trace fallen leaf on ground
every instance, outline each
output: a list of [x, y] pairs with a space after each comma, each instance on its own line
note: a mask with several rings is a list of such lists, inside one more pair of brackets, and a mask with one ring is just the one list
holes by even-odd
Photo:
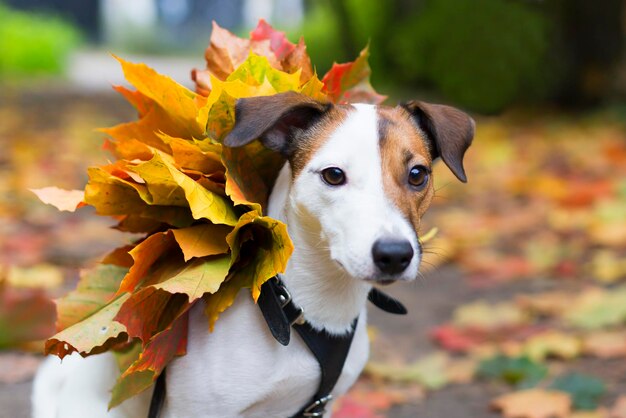
[[16, 288], [49, 289], [59, 288], [63, 283], [64, 279], [63, 272], [56, 266], [48, 264], [41, 264], [29, 267], [9, 266], [7, 273], [7, 283]]
[[564, 359], [572, 359], [578, 356], [581, 352], [581, 342], [579, 338], [559, 331], [551, 330], [531, 336], [524, 344], [523, 351], [529, 358], [535, 361], [540, 362], [549, 357], [554, 357]]
[[502, 355], [497, 355], [495, 357], [483, 360], [479, 365], [476, 373], [478, 377], [490, 379], [498, 379], [515, 386], [519, 388], [529, 388], [534, 386], [547, 376], [548, 369], [544, 365], [537, 363], [526, 357], [515, 357], [513, 358]]
[[505, 418], [568, 418], [571, 410], [571, 402], [570, 397], [566, 393], [541, 389], [529, 389], [523, 391], [515, 392], [498, 397], [491, 402], [491, 407], [502, 412]]
[[570, 394], [572, 402], [572, 408], [579, 410], [593, 410], [597, 408], [601, 398], [606, 392], [606, 385], [600, 380], [594, 377], [578, 373], [570, 373], [556, 378], [549, 388]]
[[592, 355], [601, 358], [605, 358], [626, 357], [626, 331], [601, 331], [599, 332], [594, 332], [585, 336], [583, 339], [583, 349], [586, 354]]
[[513, 303], [503, 302], [493, 304], [483, 301], [477, 301], [472, 303], [464, 305], [456, 309], [453, 314], [453, 323], [462, 328], [474, 328], [492, 330], [498, 328], [519, 326], [528, 323], [529, 319], [527, 314]]
[[610, 418], [626, 418], [626, 395], [621, 395], [623, 396], [618, 397], [610, 412]]

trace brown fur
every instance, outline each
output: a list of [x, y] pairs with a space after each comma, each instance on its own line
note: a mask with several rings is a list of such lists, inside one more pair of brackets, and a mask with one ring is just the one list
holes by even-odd
[[332, 134], [347, 117], [353, 107], [348, 105], [332, 106], [319, 121], [309, 128], [299, 133], [296, 141], [298, 145], [289, 159], [292, 170], [293, 178], [297, 177], [320, 147], [327, 141]]
[[422, 216], [430, 204], [434, 194], [432, 179], [429, 175], [429, 182], [422, 191], [417, 191], [410, 186], [408, 182], [409, 170], [416, 165], [422, 165], [430, 170], [432, 162], [429, 144], [424, 133], [417, 129], [408, 112], [401, 108], [378, 107], [379, 135], [384, 188], [386, 193], [399, 209], [403, 212], [413, 225], [416, 231], [419, 231], [420, 221]]

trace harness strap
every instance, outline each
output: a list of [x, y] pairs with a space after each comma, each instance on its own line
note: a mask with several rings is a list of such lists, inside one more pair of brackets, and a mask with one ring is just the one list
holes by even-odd
[[[312, 401], [291, 418], [323, 417], [326, 405], [332, 398], [331, 393], [341, 374], [355, 333], [358, 317], [353, 321], [350, 332], [339, 336], [333, 336], [324, 331], [317, 330], [304, 320], [304, 311], [292, 301], [291, 295], [282, 282], [278, 277], [274, 277], [263, 284], [258, 304], [273, 336], [280, 344], [287, 346], [290, 341], [292, 327], [296, 330], [320, 365], [321, 375], [320, 383]], [[377, 307], [389, 313], [403, 315], [407, 313], [407, 309], [400, 302], [375, 288], [372, 288], [367, 298]], [[149, 411], [148, 418], [158, 418], [164, 402], [166, 393], [165, 380], [165, 370], [163, 370], [156, 382]]]
[[[265, 319], [272, 334], [279, 343], [286, 345], [290, 342], [291, 326], [296, 330], [320, 365], [321, 376], [318, 388], [310, 403], [305, 406], [291, 418], [323, 417], [326, 405], [332, 398], [331, 393], [340, 377], [352, 343], [358, 321], [358, 317], [354, 320], [348, 333], [338, 336], [331, 335], [324, 331], [317, 330], [304, 320], [304, 311], [294, 303], [289, 292], [282, 282], [277, 276], [266, 282], [262, 287], [258, 303]], [[407, 310], [400, 302], [373, 287], [369, 294], [368, 298], [373, 304], [381, 309], [394, 314], [406, 314]]]
[[315, 329], [307, 322], [300, 325], [295, 324], [294, 328], [298, 333], [317, 360], [320, 366], [321, 372], [321, 379], [316, 393], [313, 397], [311, 403], [302, 408], [293, 418], [308, 417], [322, 417], [325, 411], [325, 406], [332, 398], [331, 393], [337, 382], [342, 372], [344, 364], [347, 358], [355, 332], [358, 318], [352, 323], [350, 332], [338, 336], [329, 334], [323, 331], [321, 332]]
[[158, 418], [164, 403], [166, 392], [165, 384], [166, 380], [166, 370], [164, 369], [157, 379], [153, 392], [148, 414], [148, 418]]

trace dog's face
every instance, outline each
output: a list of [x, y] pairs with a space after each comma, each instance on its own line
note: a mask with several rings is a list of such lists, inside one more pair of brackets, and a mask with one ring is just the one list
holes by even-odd
[[282, 153], [288, 160], [293, 173], [289, 199], [301, 222], [307, 225], [307, 233], [315, 234], [320, 246], [329, 248], [330, 258], [352, 277], [362, 280], [384, 283], [400, 280], [412, 280], [417, 276], [421, 255], [421, 247], [417, 234], [422, 216], [430, 204], [434, 191], [431, 173], [433, 160], [440, 157], [461, 180], [465, 181], [462, 158], [473, 137], [474, 123], [467, 115], [451, 107], [412, 102], [395, 108], [367, 105], [336, 105], [324, 104], [295, 93], [284, 93], [279, 95], [241, 99], [237, 102], [236, 125], [224, 142], [229, 146], [241, 146], [259, 137], [266, 146]]

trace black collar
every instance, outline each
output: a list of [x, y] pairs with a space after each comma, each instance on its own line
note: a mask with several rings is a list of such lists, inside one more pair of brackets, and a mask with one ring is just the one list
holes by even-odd
[[[323, 417], [325, 410], [325, 406], [332, 398], [331, 393], [340, 376], [355, 333], [358, 317], [354, 319], [350, 332], [339, 336], [331, 335], [327, 332], [314, 329], [304, 318], [303, 309], [294, 303], [288, 290], [278, 276], [267, 281], [262, 287], [258, 304], [273, 336], [281, 344], [285, 346], [289, 344], [291, 333], [291, 326], [295, 329], [319, 363], [321, 371], [321, 379], [316, 393], [310, 402], [291, 418], [312, 417]], [[369, 300], [379, 308], [393, 314], [406, 314], [407, 310], [400, 302], [373, 287], [368, 296]]]

